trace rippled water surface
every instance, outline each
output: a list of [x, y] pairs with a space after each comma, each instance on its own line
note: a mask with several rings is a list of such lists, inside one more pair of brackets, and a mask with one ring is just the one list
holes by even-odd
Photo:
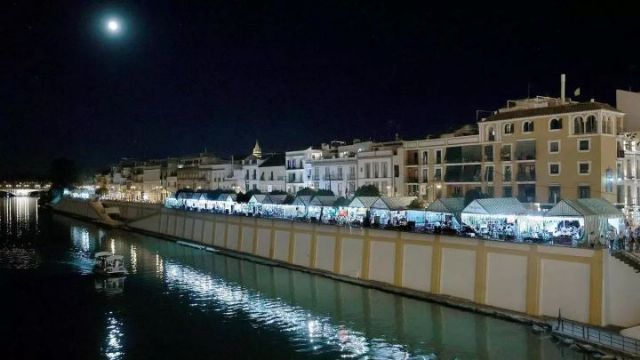
[[[549, 337], [533, 334], [526, 326], [290, 270], [262, 265], [184, 246], [147, 236], [116, 230], [101, 229], [91, 224], [37, 210], [35, 199], [14, 198], [0, 201], [0, 303], [3, 315], [0, 321], [0, 359], [180, 359], [255, 358], [266, 359], [317, 358], [400, 359], [582, 359], [587, 357], [553, 342]], [[92, 275], [92, 254], [102, 249], [124, 255], [129, 274], [126, 278], [105, 279]]]

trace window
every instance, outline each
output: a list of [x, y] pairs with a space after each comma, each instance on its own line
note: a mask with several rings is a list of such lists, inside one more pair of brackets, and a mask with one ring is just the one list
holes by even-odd
[[552, 154], [556, 154], [560, 152], [560, 141], [558, 140], [554, 140], [556, 141], [549, 141], [549, 153]]
[[388, 176], [388, 164], [385, 162], [383, 162], [382, 165], [382, 176], [383, 178], [387, 178]]
[[485, 169], [485, 181], [489, 182], [493, 182], [494, 172], [494, 167], [492, 166], [487, 166]]
[[585, 132], [588, 133], [597, 133], [597, 121], [595, 116], [593, 115], [589, 115], [586, 120], [585, 127]]
[[549, 175], [554, 176], [556, 176], [560, 174], [560, 163], [549, 163]]
[[594, 115], [590, 115], [585, 118], [581, 116], [576, 116], [574, 119], [574, 134], [594, 133], [598, 132], [597, 120]]
[[504, 125], [504, 134], [513, 134], [514, 130], [514, 126], [513, 123], [508, 123]]
[[493, 160], [493, 145], [488, 145], [484, 147], [484, 161], [492, 162]]
[[422, 162], [424, 165], [428, 164], [428, 151], [423, 151], [422, 156]]
[[578, 151], [581, 152], [586, 152], [590, 151], [590, 139], [579, 139], [578, 142]]
[[588, 161], [580, 161], [582, 162], [578, 162], [578, 173], [581, 175], [589, 175], [590, 173], [590, 162]]
[[454, 197], [458, 197], [462, 196], [462, 187], [460, 186], [454, 186], [450, 189], [452, 189], [452, 196]]
[[549, 197], [548, 202], [554, 204], [561, 200], [561, 191], [560, 186], [555, 185], [553, 186], [549, 186]]
[[495, 141], [495, 137], [496, 133], [495, 129], [493, 127], [489, 127], [487, 128], [486, 141]]
[[424, 168], [426, 169], [422, 169], [422, 181], [425, 183], [429, 182], [428, 181], [428, 169]]
[[433, 180], [436, 181], [441, 181], [442, 179], [442, 170], [441, 168], [437, 168], [435, 169], [434, 170], [434, 176]]
[[501, 161], [510, 161], [512, 160], [511, 145], [512, 144], [504, 144], [501, 146], [500, 155]]
[[368, 163], [366, 164], [365, 165], [365, 178], [370, 178], [371, 172], [371, 165], [372, 164]]
[[523, 124], [523, 132], [527, 133], [529, 132], [533, 132], [534, 130], [534, 126], [533, 121], [525, 121]]
[[378, 178], [379, 176], [379, 164], [380, 163], [376, 162], [374, 164], [374, 178]]
[[436, 150], [436, 164], [441, 164], [442, 162], [442, 150]]
[[578, 116], [573, 119], [574, 126], [574, 134], [583, 134], [585, 131], [584, 122], [583, 117], [579, 116]]
[[624, 201], [624, 185], [618, 185], [616, 186], [617, 190], [617, 203], [623, 203]]
[[551, 120], [549, 124], [549, 130], [558, 130], [562, 129], [562, 119], [558, 118], [555, 118]]
[[505, 198], [511, 197], [513, 196], [512, 187], [510, 186], [503, 186], [503, 197], [507, 197]]
[[394, 165], [394, 177], [397, 177], [395, 178], [399, 177], [399, 165]]
[[504, 182], [508, 182], [512, 181], [512, 166], [510, 165], [506, 165], [505, 167], [504, 165], [503, 176], [503, 180]]
[[590, 186], [586, 186], [582, 185], [583, 186], [578, 186], [578, 198], [590, 198]]

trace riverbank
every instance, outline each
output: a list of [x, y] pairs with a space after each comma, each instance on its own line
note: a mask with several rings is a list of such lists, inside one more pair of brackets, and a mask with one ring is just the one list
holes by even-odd
[[445, 304], [449, 306], [516, 321], [548, 327], [549, 320], [554, 319], [561, 307], [563, 317], [596, 326], [617, 325], [614, 321], [627, 320], [634, 312], [623, 314], [616, 312], [624, 303], [609, 293], [620, 285], [609, 281], [611, 275], [624, 282], [624, 269], [616, 265], [605, 250], [554, 248], [525, 244], [489, 243], [477, 240], [366, 229], [349, 229], [326, 225], [297, 223], [270, 219], [245, 218], [156, 208], [154, 213], [135, 204], [117, 204], [128, 213], [144, 216], [127, 220], [127, 227], [132, 230], [172, 240], [186, 240], [198, 245], [214, 248], [229, 255], [325, 276], [339, 280]]

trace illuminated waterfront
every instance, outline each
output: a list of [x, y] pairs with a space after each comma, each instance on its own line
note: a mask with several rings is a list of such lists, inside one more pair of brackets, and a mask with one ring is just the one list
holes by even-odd
[[[42, 358], [54, 352], [65, 358], [107, 358], [111, 359], [172, 358], [370, 358], [552, 359], [557, 358], [580, 359], [586, 356], [554, 343], [547, 337], [534, 334], [526, 326], [278, 267], [272, 267], [191, 248], [151, 237], [122, 231], [100, 229], [90, 224], [64, 217], [36, 211], [34, 199], [0, 200], [0, 285], [3, 290], [3, 305], [8, 315], [0, 326], [3, 358]], [[124, 255], [129, 274], [126, 279], [99, 279], [91, 274], [91, 255], [100, 249]]]

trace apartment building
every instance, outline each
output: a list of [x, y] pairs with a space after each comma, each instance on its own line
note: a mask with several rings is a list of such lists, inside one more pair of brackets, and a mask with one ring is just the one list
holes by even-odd
[[371, 141], [361, 142], [356, 139], [352, 144], [348, 145], [344, 142], [334, 141], [330, 144], [322, 144], [323, 153], [322, 158], [311, 161], [313, 172], [313, 181], [315, 189], [321, 189], [330, 190], [337, 196], [349, 197], [353, 195], [357, 187], [357, 155], [364, 151], [370, 150], [373, 143]]
[[404, 142], [405, 156], [406, 190], [408, 194], [421, 196], [430, 200], [442, 196], [449, 197], [462, 196], [471, 189], [477, 189], [492, 196], [501, 197], [517, 197], [521, 202], [552, 204], [563, 198], [571, 199], [591, 197], [600, 197], [615, 203], [617, 199], [613, 172], [617, 170], [617, 137], [623, 130], [623, 113], [607, 104], [595, 102], [573, 102], [555, 98], [537, 97], [538, 98], [509, 101], [506, 106], [487, 118], [477, 123], [477, 131], [474, 135], [462, 134], [448, 134], [440, 138]]
[[404, 187], [404, 167], [401, 166], [403, 154], [403, 142], [399, 140], [394, 141], [373, 143], [369, 151], [361, 151], [356, 155], [357, 161], [356, 189], [366, 185], [374, 185], [382, 195], [391, 196], [401, 195]]
[[286, 174], [285, 180], [286, 182], [286, 191], [293, 194], [306, 187], [311, 188], [315, 186], [312, 176], [313, 168], [312, 161], [321, 159], [323, 154], [322, 150], [310, 147], [302, 150], [290, 151], [285, 152]]

